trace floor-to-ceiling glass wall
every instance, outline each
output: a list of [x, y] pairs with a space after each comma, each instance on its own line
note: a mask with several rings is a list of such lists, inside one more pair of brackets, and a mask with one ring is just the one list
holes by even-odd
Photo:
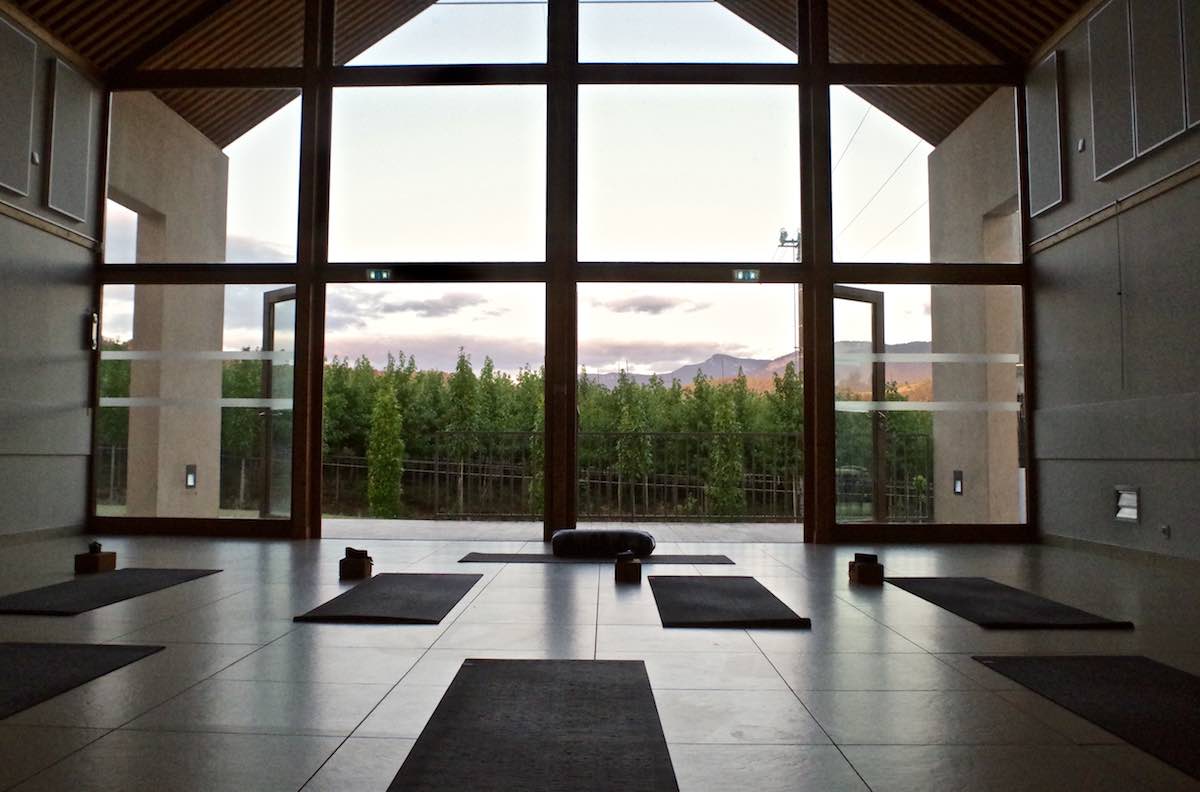
[[[204, 35], [220, 35], [250, 4], [239, 4], [115, 76], [109, 118], [107, 221], [99, 274], [104, 291], [97, 398], [96, 513], [105, 520], [170, 517], [178, 508], [129, 509], [134, 470], [154, 470], [155, 487], [220, 482], [216, 506], [188, 513], [200, 530], [214, 517], [289, 517], [290, 536], [318, 536], [323, 520], [504, 521], [562, 529], [587, 519], [703, 522], [710, 537], [734, 522], [771, 521], [791, 539], [886, 538], [901, 528], [1022, 527], [1025, 500], [1026, 332], [1019, 144], [1020, 70], [913, 3], [806, 2], [434, 2], [416, 6], [360, 0], [296, 1], [266, 36], [249, 35], [202, 57]], [[168, 459], [167, 449], [192, 447], [162, 419], [187, 391], [217, 417], [219, 447], [204, 459]], [[135, 410], [158, 410], [157, 440], [134, 443]], [[170, 371], [216, 370], [199, 385]]]

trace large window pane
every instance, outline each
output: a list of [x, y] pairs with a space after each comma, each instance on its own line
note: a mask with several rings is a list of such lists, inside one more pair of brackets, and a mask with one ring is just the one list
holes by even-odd
[[362, 526], [344, 518], [464, 519], [471, 518], [541, 520], [543, 491], [543, 432], [544, 287], [540, 284], [345, 284], [328, 286], [324, 370], [323, 509], [327, 517], [325, 535], [362, 536]]
[[543, 0], [441, 0], [437, 2], [378, 2], [374, 0], [339, 0], [337, 7], [335, 58], [337, 63], [351, 66], [516, 63], [544, 63], [546, 58], [547, 3]]
[[99, 404], [94, 482], [98, 515], [191, 518], [290, 516], [295, 299], [294, 287], [247, 285], [111, 285], [104, 288]]
[[791, 252], [779, 248], [780, 228], [794, 235], [800, 215], [799, 145], [799, 109], [797, 88], [776, 86], [619, 86], [581, 86], [579, 108], [579, 255], [586, 261], [674, 261], [763, 262], [790, 260]]
[[839, 520], [958, 523], [1017, 523], [1026, 521], [1024, 488], [1022, 327], [1021, 288], [1013, 286], [894, 285], [872, 286], [838, 286], [835, 295], [835, 375], [837, 512]]
[[796, 63], [797, 12], [794, 0], [773, 3], [769, 10], [763, 4], [734, 0], [696, 0], [685, 2], [673, 0], [579, 0], [579, 59], [584, 62], [756, 63]]
[[334, 100], [330, 236], [330, 260], [338, 262], [542, 261], [545, 256], [545, 88], [540, 86], [349, 88], [335, 90]]
[[1014, 97], [1013, 89], [982, 86], [926, 86], [912, 87], [836, 86], [830, 90], [834, 260], [849, 262], [956, 263], [1019, 263], [1021, 259]]
[[[803, 395], [800, 350], [800, 293], [796, 285], [674, 284], [580, 284], [579, 289], [578, 406], [579, 506], [581, 520], [656, 519], [797, 522], [803, 516]], [[800, 540], [797, 525], [780, 526], [779, 539]]]
[[[301, 102], [296, 91], [266, 90], [173, 90], [167, 91], [115, 93], [112, 102], [108, 198], [125, 209], [106, 213], [106, 239], [119, 241], [105, 246], [106, 263], [287, 263], [296, 261]], [[132, 246], [128, 241], [130, 225], [134, 226]]]

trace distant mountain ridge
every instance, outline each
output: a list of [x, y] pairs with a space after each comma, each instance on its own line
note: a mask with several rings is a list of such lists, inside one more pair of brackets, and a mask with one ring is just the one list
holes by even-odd
[[[672, 371], [657, 374], [666, 386], [677, 380], [684, 385], [690, 384], [701, 370], [708, 379], [721, 380], [736, 377], [740, 368], [748, 380], [771, 381], [774, 374], [783, 372], [787, 364], [800, 358], [800, 353], [790, 352], [773, 359], [742, 358], [720, 353], [713, 354], [702, 362], [685, 364]], [[931, 363], [887, 363], [887, 379], [902, 382], [918, 382], [930, 379], [932, 375]], [[834, 356], [869, 353], [871, 346], [869, 341], [844, 341], [835, 343]], [[931, 346], [929, 341], [917, 341], [885, 346], [888, 353], [913, 353], [930, 352]], [[615, 372], [599, 374], [589, 373], [588, 380], [610, 389], [617, 385], [619, 373]], [[648, 384], [652, 375], [632, 373], [628, 376], [637, 384]], [[856, 367], [852, 362], [839, 365], [849, 368]]]

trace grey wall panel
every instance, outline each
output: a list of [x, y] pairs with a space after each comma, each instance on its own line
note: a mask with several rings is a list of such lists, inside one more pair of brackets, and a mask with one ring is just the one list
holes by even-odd
[[87, 475], [87, 458], [79, 456], [68, 457], [54, 456], [0, 456], [0, 534], [7, 535], [48, 529], [82, 526], [86, 511]]
[[88, 413], [89, 353], [83, 349], [82, 318], [92, 305], [90, 251], [7, 217], [0, 217], [0, 313], [0, 426], [0, 453], [42, 453], [87, 454], [91, 444]]
[[1184, 31], [1184, 48], [1189, 126], [1200, 124], [1200, 0], [1182, 0], [1182, 11]]
[[1026, 93], [1028, 136], [1028, 157], [1030, 204], [1031, 215], [1035, 216], [1059, 204], [1063, 199], [1063, 178], [1059, 91], [1059, 52], [1054, 52], [1030, 72], [1026, 82]]
[[90, 416], [87, 408], [90, 356], [83, 348], [81, 317], [91, 308], [91, 252], [10, 218], [0, 217], [0, 344], [0, 534], [83, 524], [85, 516], [87, 456], [90, 452]]
[[1178, 0], [1130, 0], [1130, 25], [1132, 48], [1134, 87], [1135, 124], [1138, 155], [1145, 154], [1184, 131], [1186, 127], [1186, 117], [1181, 19]]
[[[1116, 171], [1101, 181], [1094, 181], [1093, 146], [1091, 111], [1088, 26], [1085, 22], [1069, 33], [1058, 45], [1061, 61], [1060, 93], [1062, 112], [1064, 183], [1069, 191], [1061, 204], [1032, 219], [1032, 239], [1041, 239], [1167, 176], [1200, 160], [1200, 134], [1184, 134], [1158, 149], [1154, 153]], [[1081, 139], [1085, 150], [1078, 151]]]
[[1065, 243], [1038, 254], [1034, 260], [1034, 337], [1037, 347], [1035, 376], [1038, 390], [1038, 407], [1047, 408], [1119, 398], [1121, 393], [1121, 324], [1116, 226], [1112, 222], [1093, 228]]
[[1036, 455], [1038, 459], [1081, 460], [1147, 459], [1162, 460], [1200, 460], [1200, 392], [1179, 395], [1090, 403], [1036, 411]]
[[1092, 144], [1095, 179], [1103, 178], [1135, 158], [1135, 146], [1133, 115], [1132, 64], [1129, 40], [1129, 13], [1128, 0], [1111, 0], [1089, 20], [1089, 56], [1093, 139]]
[[1194, 180], [1120, 215], [1120, 231], [1125, 337], [1125, 383], [1128, 396], [1143, 396], [1200, 391], [1200, 232], [1197, 228], [1200, 182]]
[[52, 122], [49, 157], [49, 182], [47, 204], [51, 209], [81, 222], [86, 221], [91, 193], [90, 184], [92, 177], [92, 132], [97, 102], [97, 92], [90, 82], [61, 60], [56, 60], [54, 64]]
[[34, 41], [0, 18], [0, 186], [21, 196], [28, 195], [32, 144], [32, 127], [36, 78], [37, 48]]
[[[1195, 486], [1200, 477], [1200, 461], [1067, 461], [1047, 460], [1039, 464], [1038, 473], [1041, 518], [1040, 525], [1044, 533], [1186, 558], [1200, 558], [1200, 487]], [[1142, 520], [1139, 524], [1118, 523], [1112, 519], [1113, 487], [1117, 484], [1132, 484], [1140, 488]], [[1164, 537], [1160, 529], [1163, 524], [1171, 526], [1171, 538]]]

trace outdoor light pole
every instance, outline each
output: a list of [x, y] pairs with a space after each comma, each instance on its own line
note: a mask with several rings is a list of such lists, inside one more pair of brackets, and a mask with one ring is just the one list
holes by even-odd
[[[794, 309], [793, 324], [796, 334], [794, 340], [794, 359], [798, 375], [800, 364], [800, 340], [802, 333], [799, 312], [800, 288], [798, 285], [794, 297]], [[801, 234], [798, 229], [794, 238], [789, 238], [787, 228], [780, 228], [778, 247], [793, 249], [793, 261], [798, 264], [801, 258]]]
[[[802, 328], [800, 314], [800, 292], [801, 288], [798, 283], [795, 289], [793, 307], [794, 351], [794, 363], [797, 376], [801, 376], [800, 354], [802, 333]], [[794, 238], [789, 238], [787, 228], [781, 228], [779, 233], [778, 248], [793, 248], [793, 262], [799, 264], [801, 257], [801, 233], [798, 228]], [[800, 513], [799, 506], [799, 495], [796, 490], [795, 483], [795, 477], [793, 477], [792, 498], [793, 518], [797, 517]]]

